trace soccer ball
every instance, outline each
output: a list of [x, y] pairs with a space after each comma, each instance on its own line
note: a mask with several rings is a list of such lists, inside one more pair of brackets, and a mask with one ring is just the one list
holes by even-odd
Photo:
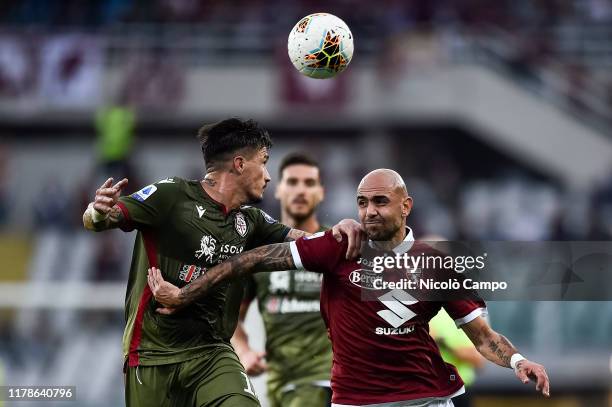
[[352, 35], [346, 23], [336, 16], [326, 13], [316, 13], [304, 17], [294, 26], [289, 35], [288, 42], [288, 52], [290, 60], [299, 72], [312, 78], [323, 79], [330, 78], [345, 70], [352, 58], [354, 48]]

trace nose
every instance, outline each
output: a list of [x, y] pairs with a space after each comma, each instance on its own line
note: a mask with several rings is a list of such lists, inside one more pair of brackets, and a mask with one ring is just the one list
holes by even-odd
[[366, 209], [366, 217], [371, 218], [376, 217], [378, 214], [378, 212], [374, 204], [370, 203], [369, 203]]
[[298, 196], [302, 195], [302, 196], [304, 195], [306, 191], [306, 187], [305, 183], [301, 182], [298, 182], [295, 188], [295, 192]]
[[264, 179], [266, 183], [267, 183], [271, 181], [271, 178], [269, 173], [267, 169], [268, 168], [264, 168]]

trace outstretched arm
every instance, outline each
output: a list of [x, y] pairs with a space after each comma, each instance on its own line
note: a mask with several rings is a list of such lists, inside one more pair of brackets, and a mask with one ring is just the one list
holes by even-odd
[[[348, 240], [348, 244], [345, 258], [353, 260], [357, 259], [360, 253], [362, 243], [366, 241], [367, 237], [361, 224], [353, 219], [344, 219], [332, 227], [332, 233], [337, 242], [341, 242], [346, 237]], [[302, 237], [308, 236], [312, 235], [310, 233], [295, 229], [291, 229], [287, 235], [285, 241], [287, 242], [297, 240]]]
[[289, 242], [297, 240], [302, 237], [310, 236], [312, 234], [298, 229], [292, 228], [290, 230], [285, 238], [285, 242]]
[[183, 307], [190, 304], [200, 297], [205, 295], [211, 287], [225, 280], [240, 277], [248, 273], [271, 271], [293, 270], [295, 268], [289, 243], [280, 243], [260, 247], [232, 257], [210, 269], [197, 279], [179, 289], [179, 288], [165, 281], [161, 275], [161, 271], [155, 268], [149, 269], [148, 283], [157, 301], [161, 303], [167, 310], [159, 309], [161, 313], [169, 314], [174, 311], [169, 309]]
[[474, 344], [478, 351], [488, 360], [501, 366], [506, 367], [513, 368], [517, 377], [526, 385], [530, 379], [536, 382], [536, 390], [541, 392], [548, 397], [550, 393], [548, 376], [543, 366], [522, 357], [506, 337], [494, 331], [483, 317], [479, 317], [466, 324], [462, 325], [462, 329]]
[[250, 347], [249, 342], [248, 335], [245, 329], [244, 324], [245, 318], [251, 301], [243, 301], [240, 308], [239, 319], [234, 333], [231, 339], [232, 344], [240, 361], [244, 367], [246, 372], [250, 376], [259, 376], [268, 369], [265, 360], [266, 353], [254, 350]]
[[100, 231], [119, 227], [124, 221], [123, 213], [117, 204], [122, 189], [128, 184], [128, 179], [123, 179], [113, 186], [113, 179], [109, 178], [104, 184], [97, 189], [94, 201], [89, 204], [83, 215], [83, 224], [86, 229], [92, 231]]

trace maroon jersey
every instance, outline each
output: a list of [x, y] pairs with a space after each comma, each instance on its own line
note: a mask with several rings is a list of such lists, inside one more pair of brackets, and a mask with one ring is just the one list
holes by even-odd
[[[416, 300], [405, 291], [396, 289], [375, 291], [373, 300], [364, 300], [361, 286], [355, 282], [354, 273], [362, 269], [361, 261], [345, 261], [346, 238], [339, 244], [329, 231], [291, 242], [291, 250], [296, 268], [324, 273], [321, 294], [321, 312], [331, 338], [333, 353], [332, 379], [333, 403], [340, 404], [360, 405], [452, 396], [463, 389], [463, 383], [455, 367], [444, 362], [435, 341], [429, 334], [428, 322], [443, 307], [455, 321], [458, 327], [486, 313], [485, 303], [479, 299], [439, 302]], [[414, 241], [410, 229], [405, 241], [395, 249], [395, 253], [421, 253], [433, 250], [428, 246]]]

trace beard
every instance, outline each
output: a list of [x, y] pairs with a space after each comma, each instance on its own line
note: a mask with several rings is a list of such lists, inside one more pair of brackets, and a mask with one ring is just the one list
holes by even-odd
[[399, 229], [400, 228], [394, 225], [394, 226], [390, 228], [383, 224], [378, 227], [374, 228], [370, 228], [366, 227], [366, 233], [369, 239], [373, 241], [391, 241]]
[[247, 204], [257, 204], [262, 202], [263, 200], [263, 190], [262, 193], [258, 195], [253, 193], [249, 193], [247, 197], [247, 202], [244, 203]]
[[287, 206], [286, 211], [287, 215], [297, 222], [301, 222], [307, 219], [313, 215], [316, 210], [316, 206], [312, 206], [307, 209], [306, 211], [302, 212], [295, 212], [291, 210], [291, 206]]

